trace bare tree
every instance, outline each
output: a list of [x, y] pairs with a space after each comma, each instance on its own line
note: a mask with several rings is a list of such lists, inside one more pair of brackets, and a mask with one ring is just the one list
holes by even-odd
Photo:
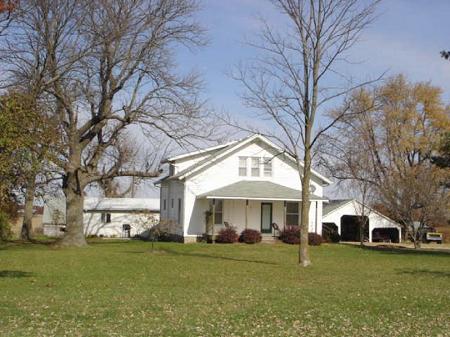
[[[287, 27], [283, 26], [279, 32], [264, 21], [259, 43], [250, 43], [258, 52], [258, 56], [247, 65], [242, 65], [232, 76], [244, 86], [243, 100], [250, 107], [261, 111], [260, 117], [270, 121], [269, 131], [257, 130], [278, 141], [296, 161], [301, 183], [302, 194], [301, 213], [301, 242], [299, 250], [299, 263], [305, 267], [311, 264], [308, 249], [308, 231], [310, 200], [310, 186], [313, 151], [318, 139], [340, 119], [346, 114], [345, 110], [322, 127], [317, 126], [318, 115], [327, 105], [365, 83], [353, 84], [342, 74], [337, 71], [336, 65], [345, 59], [348, 51], [356, 42], [361, 31], [372, 21], [378, 1], [338, 0], [271, 0], [286, 20]], [[329, 81], [338, 81], [339, 85], [331, 86]]]
[[[144, 153], [145, 163], [140, 163], [138, 158], [139, 152], [136, 146], [135, 147], [136, 141], [131, 135], [125, 135], [117, 139], [115, 143], [108, 152], [103, 161], [104, 163], [101, 170], [105, 176], [107, 176], [106, 172], [110, 170], [112, 166], [121, 168], [121, 170], [130, 170], [139, 167], [139, 171], [146, 172], [150, 169], [149, 165], [151, 165], [153, 171], [157, 171], [159, 163], [163, 160], [159, 159], [164, 155], [164, 151], [153, 149], [151, 153]], [[107, 178], [97, 181], [97, 186], [103, 193], [105, 197], [123, 197], [130, 194], [134, 198], [134, 191], [141, 181], [142, 178], [133, 176], [131, 177], [117, 177]], [[148, 166], [142, 168], [142, 164]]]
[[[366, 135], [366, 131], [363, 126], [370, 115], [374, 108], [374, 101], [361, 99], [365, 104], [356, 104], [364, 91], [361, 89], [351, 93], [350, 97], [342, 108], [351, 112], [340, 119], [333, 127], [333, 131], [326, 134], [319, 142], [319, 166], [323, 167], [329, 176], [337, 179], [337, 186], [361, 202], [355, 204], [355, 212], [360, 215], [358, 220], [360, 229], [360, 244], [363, 245], [365, 239], [364, 234], [368, 227], [368, 217], [371, 212], [371, 208], [366, 207], [374, 201], [374, 190], [372, 182], [372, 172], [367, 169], [367, 164], [370, 160], [370, 154], [361, 144], [362, 140]], [[337, 109], [330, 112], [331, 117], [337, 116], [341, 115], [341, 111]]]
[[[190, 47], [202, 45], [202, 30], [193, 17], [198, 7], [196, 0], [159, 0], [107, 1], [65, 0], [56, 2], [48, 0], [23, 0], [21, 4], [19, 17], [13, 23], [14, 33], [7, 36], [3, 48], [3, 62], [10, 75], [7, 83], [27, 82], [38, 73], [44, 93], [54, 104], [54, 117], [58, 122], [57, 132], [65, 146], [55, 161], [62, 172], [62, 187], [66, 197], [67, 230], [61, 245], [86, 245], [83, 230], [83, 193], [86, 187], [95, 182], [121, 176], [155, 177], [160, 173], [152, 166], [145, 170], [133, 168], [123, 169], [120, 156], [115, 147], [119, 138], [134, 125], [139, 125], [148, 135], [157, 136], [162, 134], [180, 143], [188, 136], [193, 137], [202, 135], [204, 117], [198, 95], [201, 84], [196, 74], [178, 76], [173, 54], [174, 48], [181, 45]], [[104, 164], [111, 155], [116, 156], [116, 161]]]

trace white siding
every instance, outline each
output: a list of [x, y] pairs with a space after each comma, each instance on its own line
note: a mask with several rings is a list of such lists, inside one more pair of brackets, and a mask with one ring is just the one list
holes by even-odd
[[109, 223], [102, 222], [101, 215], [103, 213], [109, 213], [107, 212], [86, 212], [84, 215], [84, 229], [85, 235], [92, 235], [110, 237], [124, 237], [123, 224], [129, 224], [131, 228], [130, 233], [131, 237], [141, 234], [159, 222], [159, 214], [155, 213], [111, 213], [111, 222]]
[[[161, 222], [169, 222], [173, 224], [175, 228], [171, 230], [177, 234], [183, 235], [184, 231], [183, 230], [184, 223], [183, 214], [185, 214], [184, 207], [185, 200], [184, 199], [184, 183], [174, 180], [164, 181], [161, 185]], [[179, 201], [181, 204], [181, 211], [180, 213], [178, 207]], [[166, 200], [166, 209], [164, 209], [164, 200]]]
[[[234, 153], [204, 170], [200, 173], [189, 179], [190, 186], [194, 193], [198, 195], [236, 182], [242, 180], [261, 180], [270, 181], [285, 186], [296, 189], [301, 189], [301, 183], [297, 170], [289, 163], [283, 160], [280, 155], [263, 143], [253, 143], [235, 151]], [[272, 177], [251, 177], [253, 176], [242, 177], [238, 175], [239, 159], [240, 156], [253, 157], [273, 157]], [[316, 189], [314, 194], [322, 196], [323, 188], [318, 182], [313, 180], [312, 184]]]

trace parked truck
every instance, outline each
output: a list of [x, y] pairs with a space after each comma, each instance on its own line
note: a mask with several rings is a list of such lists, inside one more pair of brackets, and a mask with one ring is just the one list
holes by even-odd
[[433, 232], [429, 231], [431, 232], [427, 232], [426, 235], [424, 242], [427, 243], [435, 242], [439, 244], [442, 244], [443, 242], [443, 233]]

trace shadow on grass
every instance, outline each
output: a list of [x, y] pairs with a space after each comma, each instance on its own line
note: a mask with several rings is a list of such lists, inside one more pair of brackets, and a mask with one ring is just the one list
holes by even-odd
[[273, 262], [263, 261], [259, 260], [243, 259], [231, 257], [222, 256], [218, 255], [205, 254], [189, 252], [182, 252], [173, 250], [169, 248], [158, 248], [158, 250], [162, 251], [170, 255], [178, 256], [199, 257], [199, 258], [214, 259], [239, 262], [244, 262], [260, 264], [271, 265], [277, 265], [277, 263]]
[[344, 244], [348, 247], [351, 247], [356, 249], [360, 249], [369, 250], [377, 252], [384, 254], [419, 255], [441, 256], [445, 256], [450, 257], [450, 250], [424, 249], [418, 249], [403, 247], [390, 246], [386, 245], [380, 246], [362, 246], [358, 245]]
[[57, 241], [57, 239], [43, 239], [45, 240], [37, 239], [32, 239], [28, 242], [24, 241], [23, 243], [27, 243], [43, 245], [49, 246], [54, 245]]
[[0, 270], [0, 278], [16, 278], [31, 277], [33, 274], [34, 273], [21, 271], [13, 270]]
[[89, 245], [100, 245], [117, 244], [121, 244], [133, 242], [129, 239], [122, 239], [118, 238], [106, 239], [96, 238], [94, 239], [87, 239], [88, 246]]
[[7, 250], [13, 248], [27, 247], [40, 246], [38, 245], [45, 246], [51, 246], [56, 242], [53, 240], [42, 240], [36, 239], [24, 240], [19, 239], [15, 240], [10, 240], [0, 243], [0, 250]]
[[421, 276], [419, 275], [428, 276], [434, 276], [450, 278], [450, 272], [446, 271], [435, 270], [423, 269], [401, 269], [397, 271], [400, 274], [407, 274], [415, 276]]

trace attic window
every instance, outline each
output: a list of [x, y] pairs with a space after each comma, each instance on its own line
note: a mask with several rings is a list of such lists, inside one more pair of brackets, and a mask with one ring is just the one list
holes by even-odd
[[267, 157], [264, 157], [264, 162], [263, 169], [265, 178], [266, 177], [271, 177], [272, 175], [272, 162], [271, 158]]
[[252, 157], [252, 161], [251, 174], [253, 177], [259, 177], [260, 175], [260, 158], [258, 157]]
[[247, 176], [247, 157], [239, 157], [239, 176]]

